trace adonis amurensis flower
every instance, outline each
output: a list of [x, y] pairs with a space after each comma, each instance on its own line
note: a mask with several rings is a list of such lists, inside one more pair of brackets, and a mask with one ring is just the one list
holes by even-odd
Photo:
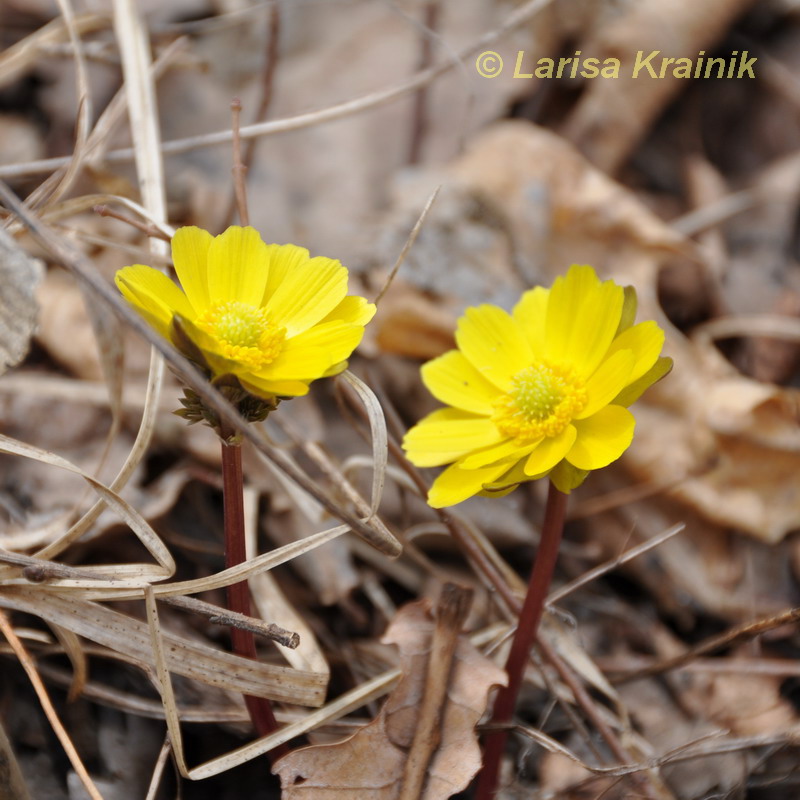
[[[172, 238], [172, 258], [182, 289], [160, 271], [145, 265], [127, 266], [116, 273], [116, 284], [128, 302], [159, 333], [200, 366], [249, 419], [262, 419], [280, 398], [305, 395], [312, 380], [340, 373], [363, 336], [365, 325], [375, 313], [375, 306], [359, 296], [347, 296], [348, 272], [337, 260], [311, 256], [306, 249], [290, 244], [266, 244], [254, 228], [233, 226], [217, 237], [195, 227], [181, 227]], [[187, 389], [183, 414], [193, 421], [203, 418], [214, 426], [215, 420], [201, 405], [196, 395]]]
[[590, 266], [574, 266], [549, 289], [538, 287], [524, 293], [511, 314], [490, 304], [468, 309], [459, 321], [456, 336], [457, 348], [422, 366], [422, 380], [431, 393], [448, 407], [433, 412], [408, 431], [403, 444], [412, 463], [423, 468], [451, 464], [435, 481], [428, 496], [433, 507], [451, 506], [477, 494], [496, 496], [507, 493], [523, 482], [546, 476], [564, 493], [578, 486], [590, 471], [603, 467], [618, 459], [632, 441], [635, 421], [627, 407], [670, 369], [672, 360], [660, 356], [665, 334], [653, 320], [635, 324], [636, 293], [611, 281], [601, 282]]

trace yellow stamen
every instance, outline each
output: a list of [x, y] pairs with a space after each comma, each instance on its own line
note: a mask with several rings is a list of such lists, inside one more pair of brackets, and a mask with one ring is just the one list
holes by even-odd
[[280, 353], [285, 339], [286, 329], [269, 320], [265, 309], [237, 301], [230, 301], [211, 306], [198, 318], [197, 325], [215, 338], [220, 346], [220, 353], [226, 358], [243, 363], [254, 369], [258, 369], [274, 361]]
[[501, 432], [523, 446], [547, 437], [557, 436], [586, 405], [587, 394], [584, 382], [576, 376], [570, 367], [541, 362], [525, 368], [515, 375], [510, 390], [495, 402], [492, 420]]

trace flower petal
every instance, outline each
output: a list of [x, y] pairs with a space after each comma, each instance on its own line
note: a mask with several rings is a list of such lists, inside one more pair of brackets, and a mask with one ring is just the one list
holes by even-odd
[[608, 351], [608, 356], [620, 350], [629, 350], [633, 353], [635, 360], [628, 382], [631, 383], [637, 380], [650, 370], [656, 362], [662, 350], [665, 338], [664, 332], [655, 321], [646, 321], [629, 328], [615, 338]]
[[568, 494], [574, 489], [582, 484], [590, 472], [586, 470], [579, 470], [564, 459], [555, 466], [549, 473], [549, 479], [559, 491]]
[[545, 332], [546, 350], [547, 357], [556, 362], [572, 364], [582, 378], [590, 376], [598, 366], [608, 349], [619, 326], [624, 298], [624, 290], [612, 281], [600, 282], [592, 267], [573, 265], [565, 276], [557, 278], [550, 292]]
[[458, 459], [471, 451], [497, 443], [503, 438], [489, 418], [472, 415], [456, 409], [447, 408], [434, 411], [407, 432], [403, 441], [409, 460], [418, 467], [439, 466]]
[[497, 388], [487, 381], [472, 365], [460, 351], [452, 350], [423, 365], [421, 369], [422, 381], [434, 397], [443, 403], [477, 414], [491, 415], [493, 411], [493, 402], [499, 395]]
[[438, 476], [431, 487], [428, 496], [428, 503], [435, 508], [440, 508], [457, 504], [481, 492], [484, 484], [490, 483], [500, 476], [507, 469], [507, 465], [493, 466], [482, 469], [470, 470], [463, 469], [457, 464], [453, 464]]
[[324, 373], [319, 377], [329, 377], [334, 376], [339, 374], [348, 368], [349, 364], [350, 363], [346, 360], [335, 363], [326, 369]]
[[672, 358], [667, 357], [660, 357], [652, 368], [640, 378], [627, 386], [620, 393], [614, 400], [614, 404], [627, 407], [637, 400], [646, 389], [664, 377], [671, 371], [673, 364]]
[[308, 347], [324, 349], [328, 353], [330, 365], [347, 359], [357, 347], [364, 335], [364, 326], [335, 320], [329, 322], [321, 323], [287, 340], [279, 358], [272, 364], [277, 364], [283, 360], [290, 360], [302, 349]]
[[326, 348], [318, 344], [305, 343], [296, 344], [291, 340], [287, 340], [277, 358], [271, 363], [258, 370], [249, 372], [253, 378], [266, 381], [276, 381], [291, 380], [310, 381], [323, 376], [334, 362]]
[[579, 469], [592, 470], [604, 467], [618, 459], [631, 443], [635, 425], [634, 416], [626, 409], [617, 405], [608, 405], [586, 420], [577, 420], [573, 423], [577, 429], [577, 439], [566, 457], [571, 464]]
[[143, 265], [132, 265], [120, 269], [115, 275], [115, 283], [127, 301], [165, 338], [169, 339], [169, 327], [174, 314], [178, 313], [187, 318], [194, 318], [194, 311], [187, 297], [173, 281], [157, 269]]
[[496, 306], [485, 304], [475, 308], [468, 308], [464, 316], [459, 319], [458, 327], [455, 337], [459, 348], [476, 370], [501, 389], [506, 390], [510, 387], [512, 377], [518, 372], [531, 364], [533, 357], [531, 350], [521, 331], [509, 314]]
[[[490, 498], [499, 498], [504, 497], [514, 491], [519, 487], [519, 483], [511, 483], [509, 484], [504, 484], [502, 488], [492, 489], [490, 484], [485, 484], [482, 490], [478, 492], [478, 496]], [[502, 481], [502, 477], [498, 480]]]
[[209, 247], [207, 265], [208, 291], [211, 302], [220, 303], [235, 301], [259, 307], [263, 297], [269, 270], [269, 251], [258, 232], [252, 227], [231, 226], [224, 232], [214, 238]]
[[581, 412], [576, 415], [576, 419], [584, 419], [590, 417], [613, 400], [630, 380], [631, 371], [634, 365], [634, 354], [629, 350], [621, 350], [606, 358], [586, 383], [587, 397], [587, 404]]
[[512, 439], [470, 454], [458, 461], [466, 469], [473, 469], [480, 468], [490, 465], [523, 459], [536, 447], [538, 443], [521, 446]]
[[344, 298], [347, 291], [348, 271], [338, 261], [323, 257], [317, 257], [304, 262], [299, 262], [286, 272], [282, 281], [267, 299], [265, 305], [273, 321], [287, 329], [287, 335], [291, 337], [306, 330], [320, 321], [334, 309]]
[[257, 396], [264, 397], [286, 396], [288, 397], [303, 396], [307, 394], [309, 390], [309, 385], [301, 381], [270, 381], [259, 379], [252, 375], [242, 375], [237, 377], [245, 390]]
[[638, 305], [638, 300], [634, 286], [623, 286], [624, 298], [620, 321], [617, 332], [617, 336], [631, 327], [634, 323]]
[[323, 323], [335, 320], [347, 322], [364, 326], [372, 319], [377, 310], [375, 304], [368, 302], [364, 297], [353, 295], [347, 296], [330, 312], [319, 322]]
[[310, 260], [310, 254], [308, 250], [293, 244], [280, 245], [276, 244], [266, 244], [269, 260], [269, 268], [267, 281], [261, 305], [266, 305], [267, 300], [272, 296], [288, 275]]
[[565, 457], [572, 447], [576, 439], [577, 431], [575, 427], [570, 424], [558, 436], [543, 439], [531, 453], [524, 466], [524, 473], [529, 476], [540, 476], [546, 473]]
[[548, 302], [550, 291], [543, 287], [536, 287], [525, 292], [514, 308], [512, 314], [513, 318], [525, 337], [535, 358], [539, 359], [543, 357], [545, 352], [545, 326]]
[[208, 252], [214, 237], [206, 231], [193, 226], [187, 226], [178, 229], [172, 239], [171, 244], [173, 261], [178, 278], [196, 314], [201, 314], [211, 303], [209, 292], [207, 268]]
[[504, 461], [507, 470], [491, 482], [484, 484], [484, 491], [495, 496], [498, 493], [505, 493], [516, 488], [523, 482], [528, 482], [532, 479], [524, 473], [525, 457], [519, 461], [515, 463], [508, 470], [508, 463]]

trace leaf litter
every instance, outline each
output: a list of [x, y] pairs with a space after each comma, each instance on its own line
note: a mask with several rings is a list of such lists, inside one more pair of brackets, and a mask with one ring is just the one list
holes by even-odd
[[[0, 296], [0, 412], [5, 453], [0, 464], [0, 602], [24, 651], [3, 650], [10, 687], [4, 718], [10, 796], [85, 797], [87, 775], [103, 797], [278, 797], [261, 755], [280, 740], [296, 748], [279, 766], [287, 797], [338, 796], [368, 796], [342, 773], [349, 752], [367, 752], [362, 780], [381, 797], [462, 795], [477, 767], [477, 725], [499, 671], [480, 656], [486, 675], [456, 655], [471, 709], [456, 720], [457, 701], [448, 696], [432, 762], [416, 761], [413, 732], [430, 686], [427, 612], [448, 580], [470, 587], [476, 600], [464, 626], [478, 649], [500, 664], [536, 533], [541, 494], [532, 486], [499, 501], [475, 498], [442, 519], [428, 511], [416, 490], [427, 482], [394, 459], [393, 442], [429, 409], [418, 380], [418, 362], [451, 348], [453, 323], [468, 303], [511, 304], [520, 291], [582, 261], [638, 291], [643, 312], [665, 328], [676, 372], [636, 408], [638, 436], [624, 460], [575, 495], [558, 574], [568, 593], [554, 595], [538, 656], [529, 667], [500, 796], [701, 798], [718, 794], [772, 800], [796, 795], [798, 519], [797, 348], [797, 14], [790, 4], [715, 0], [712, 11], [691, 3], [600, 3], [568, 13], [560, 2], [521, 3], [513, 14], [488, 0], [440, 1], [431, 73], [415, 75], [423, 5], [283, 4], [270, 118], [244, 130], [257, 143], [249, 188], [257, 225], [274, 241], [302, 240], [312, 251], [337, 253], [381, 306], [345, 387], [313, 393], [283, 430], [271, 421], [252, 441], [247, 470], [251, 560], [235, 571], [221, 569], [216, 458], [205, 430], [178, 428], [166, 414], [177, 406], [177, 379], [124, 322], [111, 324], [101, 295], [57, 266], [71, 260], [106, 278], [125, 262], [169, 264], [163, 246], [117, 219], [92, 216], [96, 204], [170, 235], [173, 224], [221, 225], [231, 192], [228, 153], [228, 105], [234, 93], [255, 113], [271, 4], [226, 6], [225, 13], [188, 0], [178, 10], [110, 3], [117, 20], [70, 5], [6, 3], [0, 25], [0, 172], [52, 236], [36, 240], [8, 208]], [[510, 77], [513, 52], [524, 47], [528, 59], [563, 52], [631, 54], [646, 49], [760, 50], [757, 82], [520, 81]], [[181, 610], [168, 599], [197, 595], [219, 607], [225, 584], [248, 577], [262, 620], [301, 634], [298, 652], [263, 641], [257, 666], [224, 653], [224, 634], [197, 606]], [[280, 733], [250, 743], [239, 691], [279, 696]], [[79, 760], [66, 764], [17, 662], [38, 671]], [[405, 168], [413, 120], [412, 88], [427, 86], [429, 111], [418, 164]], [[472, 72], [474, 56], [488, 47], [509, 56], [505, 75], [489, 82]], [[434, 189], [442, 186], [390, 286], [385, 283]], [[458, 735], [472, 753], [454, 765], [444, 755]], [[446, 62], [454, 50], [471, 54], [453, 67]], [[153, 47], [152, 65], [140, 59], [144, 42]], [[181, 140], [161, 149], [156, 132]], [[173, 751], [185, 778], [166, 767]], [[631, 758], [613, 755], [616, 736]]]

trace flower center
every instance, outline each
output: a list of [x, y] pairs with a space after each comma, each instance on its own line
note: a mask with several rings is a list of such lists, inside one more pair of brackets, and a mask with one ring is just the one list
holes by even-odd
[[215, 338], [219, 342], [221, 355], [228, 359], [238, 361], [251, 368], [258, 369], [274, 361], [281, 351], [285, 338], [286, 330], [269, 320], [265, 309], [237, 301], [230, 301], [211, 306], [198, 318], [197, 325]]
[[530, 444], [544, 437], [554, 437], [561, 433], [575, 416], [586, 406], [587, 394], [584, 382], [576, 376], [570, 367], [540, 362], [525, 368], [514, 376], [510, 389], [494, 403], [493, 421], [501, 433], [516, 440], [519, 445]]

